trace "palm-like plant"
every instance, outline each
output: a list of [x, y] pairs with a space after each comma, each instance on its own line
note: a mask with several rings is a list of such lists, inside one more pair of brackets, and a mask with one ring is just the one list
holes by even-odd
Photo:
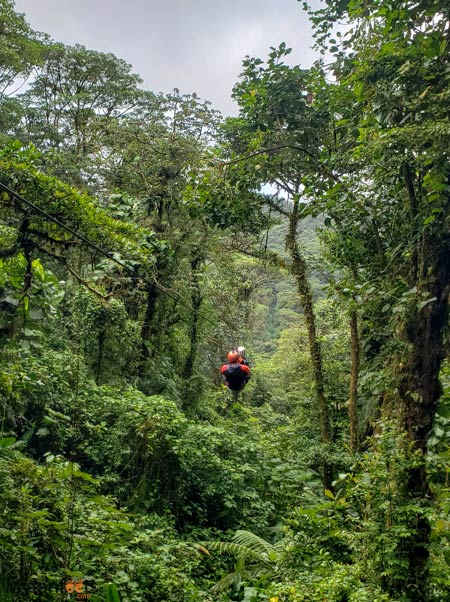
[[[274, 544], [271, 543], [249, 531], [242, 530], [238, 530], [233, 537], [231, 542], [205, 542], [201, 544], [208, 550], [215, 550], [221, 553], [227, 553], [236, 556], [236, 561], [233, 572], [226, 575], [217, 583], [213, 586], [212, 591], [219, 592], [229, 588], [239, 591], [244, 580], [252, 580], [270, 579], [275, 573], [280, 551], [282, 550], [284, 543], [283, 539]], [[253, 588], [245, 588], [249, 590], [253, 590]]]

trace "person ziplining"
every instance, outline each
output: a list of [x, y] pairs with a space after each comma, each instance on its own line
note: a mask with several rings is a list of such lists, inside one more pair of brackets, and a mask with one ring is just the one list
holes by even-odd
[[241, 347], [242, 351], [241, 355], [238, 351], [230, 351], [227, 355], [228, 363], [221, 366], [220, 371], [225, 378], [225, 384], [232, 392], [234, 400], [237, 400], [240, 391], [242, 391], [250, 378], [250, 368], [244, 356], [245, 349]]
[[243, 346], [239, 346], [236, 348], [236, 352], [238, 353], [239, 358], [239, 362], [241, 365], [245, 365], [249, 367], [251, 366], [245, 357], [245, 349]]

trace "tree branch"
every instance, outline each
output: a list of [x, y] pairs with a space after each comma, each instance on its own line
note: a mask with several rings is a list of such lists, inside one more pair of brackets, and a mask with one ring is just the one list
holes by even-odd
[[28, 228], [28, 232], [46, 240], [52, 243], [59, 245], [67, 246], [78, 245], [81, 243], [76, 240], [65, 240], [57, 239], [51, 236], [44, 232], [42, 232], [33, 228]]
[[232, 252], [237, 252], [247, 256], [269, 262], [271, 264], [277, 267], [288, 270], [289, 267], [285, 259], [284, 259], [275, 252], [261, 252], [256, 251], [233, 244], [230, 246], [224, 245], [225, 249]]
[[223, 166], [232, 165], [256, 156], [263, 154], [272, 154], [285, 149], [289, 149], [302, 152], [314, 161], [327, 177], [338, 183], [342, 184], [341, 180], [333, 172], [329, 171], [317, 157], [307, 149], [298, 145], [288, 144], [287, 144], [257, 150], [233, 160], [222, 162]]
[[279, 213], [289, 218], [291, 213], [287, 211], [278, 205], [278, 203], [273, 200], [273, 196], [272, 198], [268, 197], [265, 197], [264, 201], [269, 205], [269, 207], [273, 209]]
[[108, 301], [111, 295], [105, 295], [101, 293], [101, 292], [94, 288], [69, 266], [65, 257], [52, 252], [36, 243], [34, 245], [36, 249], [61, 263], [63, 263], [71, 275], [91, 292], [104, 301]]
[[91, 292], [101, 299], [105, 301], [108, 301], [111, 295], [105, 295], [90, 285], [78, 274], [69, 266], [66, 261], [66, 267], [73, 277], [89, 290]]

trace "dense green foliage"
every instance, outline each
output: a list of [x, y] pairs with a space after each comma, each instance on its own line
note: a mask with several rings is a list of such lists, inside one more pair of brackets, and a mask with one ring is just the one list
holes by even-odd
[[[327, 2], [323, 10], [310, 12], [318, 48], [334, 57], [328, 70], [320, 61], [310, 70], [286, 64], [286, 44], [270, 49], [267, 61], [247, 56], [233, 95], [239, 106], [239, 116], [226, 119], [195, 95], [143, 91], [140, 78], [122, 59], [79, 46], [69, 47], [33, 32], [10, 0], [0, 0], [0, 521], [0, 601], [31, 602], [85, 599], [103, 602], [441, 602], [450, 599], [450, 437], [450, 375], [447, 334], [450, 281], [450, 172], [448, 164], [449, 22], [445, 2]], [[223, 385], [217, 370], [231, 347], [246, 344], [253, 376], [237, 402]], [[34, 72], [25, 91], [19, 84]]]

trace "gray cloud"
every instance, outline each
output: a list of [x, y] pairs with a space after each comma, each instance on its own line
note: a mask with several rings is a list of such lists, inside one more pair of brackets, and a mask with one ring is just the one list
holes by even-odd
[[132, 64], [134, 70], [143, 78], [145, 87], [156, 92], [167, 92], [176, 87], [183, 92], [196, 92], [226, 114], [237, 112], [229, 96], [241, 70], [242, 59], [247, 55], [266, 57], [270, 46], [276, 46], [283, 41], [293, 48], [290, 62], [309, 66], [315, 58], [311, 46], [311, 31], [307, 17], [296, 0], [130, 0], [23, 0], [16, 0], [16, 9], [25, 14], [28, 21], [34, 29], [48, 33], [56, 40], [68, 44], [80, 43], [89, 48], [113, 53]]

